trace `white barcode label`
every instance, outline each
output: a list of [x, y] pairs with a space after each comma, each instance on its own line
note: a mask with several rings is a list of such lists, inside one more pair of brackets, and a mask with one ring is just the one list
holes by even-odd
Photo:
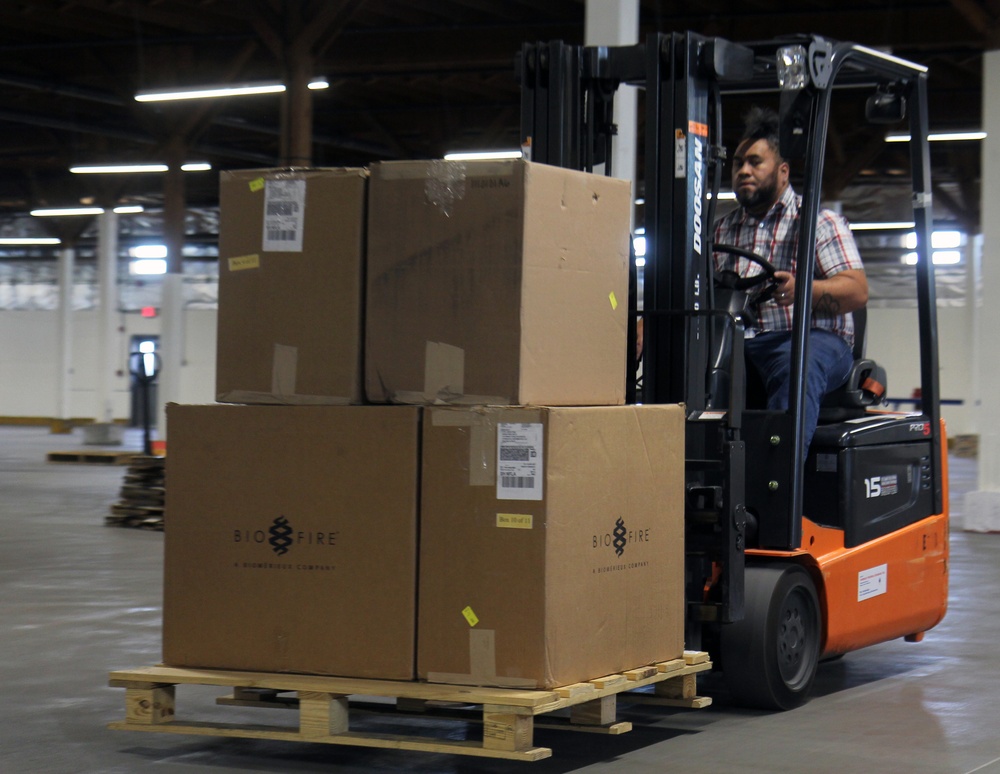
[[263, 251], [301, 252], [303, 248], [303, 230], [305, 211], [306, 182], [302, 180], [267, 180], [265, 186], [265, 193], [262, 246]]
[[543, 425], [539, 423], [499, 423], [497, 433], [497, 500], [543, 500]]

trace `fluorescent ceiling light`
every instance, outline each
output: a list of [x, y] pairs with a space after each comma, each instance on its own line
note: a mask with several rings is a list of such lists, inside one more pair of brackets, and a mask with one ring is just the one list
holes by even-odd
[[851, 223], [849, 228], [853, 231], [880, 230], [908, 230], [914, 228], [915, 223], [911, 221], [907, 222], [900, 221], [898, 222], [873, 222]]
[[103, 213], [104, 209], [100, 207], [76, 207], [72, 208], [56, 208], [38, 209], [30, 211], [30, 215], [39, 217], [56, 216], [91, 215], [98, 215]]
[[144, 207], [141, 205], [124, 205], [113, 208], [113, 212], [117, 214], [132, 214], [144, 212]]
[[[934, 251], [932, 254], [932, 261], [933, 265], [955, 265], [961, 263], [961, 251]], [[918, 257], [916, 251], [902, 255], [902, 262], [907, 265], [916, 265]]]
[[[952, 132], [932, 133], [928, 134], [928, 141], [967, 141], [982, 140], [987, 137], [986, 131], [962, 131], [960, 132]], [[885, 142], [909, 142], [911, 138], [911, 134], [890, 134], [885, 137]]]
[[166, 259], [138, 259], [130, 262], [129, 267], [130, 273], [136, 275], [155, 275], [166, 274]]
[[[286, 87], [283, 83], [271, 82], [264, 83], [249, 83], [230, 86], [203, 86], [169, 90], [138, 92], [134, 99], [139, 102], [157, 102], [254, 95], [282, 93], [286, 91]], [[314, 90], [325, 89], [329, 87], [328, 81], [324, 78], [318, 78], [308, 83], [308, 88]]]
[[36, 238], [30, 237], [15, 237], [11, 238], [0, 238], [0, 245], [56, 245], [61, 244], [61, 240], [53, 237], [40, 237]]
[[145, 245], [139, 245], [129, 248], [128, 252], [130, 257], [140, 259], [163, 259], [167, 257], [167, 249], [166, 245], [158, 244], [147, 244]]
[[148, 163], [146, 164], [91, 165], [84, 165], [71, 167], [69, 172], [77, 174], [115, 174], [165, 172], [168, 168], [166, 164], [154, 163]]
[[[735, 201], [737, 197], [736, 196], [735, 192], [729, 191], [720, 191], [718, 194], [718, 201]], [[710, 199], [712, 198], [712, 194], [713, 193], [709, 192], [705, 195]]]
[[520, 150], [503, 150], [499, 151], [481, 151], [453, 152], [445, 154], [444, 159], [451, 161], [493, 160], [521, 159], [523, 155]]
[[[126, 174], [149, 173], [162, 173], [168, 171], [168, 165], [161, 163], [144, 163], [141, 164], [82, 165], [71, 167], [69, 172], [77, 174]], [[205, 171], [211, 169], [211, 165], [207, 162], [188, 162], [181, 165], [182, 171]]]
[[637, 259], [645, 257], [647, 245], [645, 236], [637, 236], [633, 238], [634, 253]]

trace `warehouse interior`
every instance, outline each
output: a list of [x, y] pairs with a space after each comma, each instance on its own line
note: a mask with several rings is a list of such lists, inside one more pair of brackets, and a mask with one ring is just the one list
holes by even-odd
[[[0, 761], [8, 771], [328, 771], [509, 772], [527, 766], [539, 771], [819, 771], [1000, 772], [1000, 742], [992, 718], [997, 637], [1000, 533], [1000, 442], [990, 386], [1000, 375], [989, 332], [1000, 317], [988, 300], [1000, 230], [987, 208], [1000, 175], [993, 137], [1000, 137], [997, 46], [1000, 11], [984, 0], [938, 0], [906, 5], [865, 0], [849, 7], [819, 0], [791, 9], [779, 2], [687, 4], [648, 0], [418, 0], [46, 0], [11, 0], [0, 9], [0, 373], [0, 604], [3, 701]], [[255, 401], [220, 396], [218, 345], [224, 335], [219, 316], [223, 182], [264, 179], [250, 170], [370, 167], [379, 163], [436, 160], [456, 151], [518, 151], [522, 144], [517, 55], [524, 43], [559, 40], [574, 44], [639, 42], [654, 32], [684, 32], [749, 42], [802, 33], [857, 43], [928, 67], [929, 145], [941, 416], [948, 431], [943, 495], [950, 509], [947, 616], [915, 642], [896, 639], [823, 661], [807, 703], [784, 713], [741, 707], [716, 671], [697, 673], [698, 700], [683, 709], [619, 697], [614, 722], [588, 723], [566, 709], [534, 723], [534, 745], [552, 756], [528, 763], [425, 750], [394, 749], [389, 739], [414, 734], [471, 744], [485, 736], [474, 708], [460, 721], [395, 709], [392, 698], [363, 695], [351, 709], [350, 731], [381, 743], [341, 746], [248, 733], [244, 739], [213, 736], [208, 726], [220, 712], [250, 728], [297, 722], [288, 706], [220, 706], [218, 684], [177, 685], [176, 710], [205, 733], [139, 733], [111, 729], [159, 688], [110, 677], [164, 662], [164, 512], [145, 522], [122, 516], [123, 483], [137, 472], [123, 463], [170, 449], [167, 407]], [[891, 141], [904, 127], [874, 126], [863, 121], [864, 97], [848, 95], [831, 110], [822, 199], [852, 222], [869, 280], [867, 349], [889, 373], [885, 404], [891, 411], [920, 411], [923, 371], [903, 343], [918, 327], [908, 143]], [[644, 224], [643, 120], [636, 121], [629, 220], [639, 258]], [[139, 97], [171, 90], [265, 84], [271, 93], [198, 100], [148, 101]], [[185, 502], [209, 509], [229, 496], [208, 472]], [[735, 143], [745, 110], [759, 95], [735, 95], [721, 129]], [[86, 174], [88, 165], [160, 165], [124, 173]], [[233, 648], [244, 646], [254, 620], [244, 614]], [[148, 380], [149, 353], [156, 353], [157, 379]], [[184, 433], [201, 424], [194, 411]], [[218, 445], [245, 443], [238, 433]]]

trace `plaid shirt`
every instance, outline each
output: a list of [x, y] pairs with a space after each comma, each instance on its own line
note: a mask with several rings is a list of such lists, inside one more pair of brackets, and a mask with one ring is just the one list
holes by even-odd
[[[789, 185], [781, 197], [760, 220], [741, 207], [728, 214], [718, 221], [715, 230], [715, 242], [737, 246], [755, 252], [771, 262], [777, 270], [796, 271], [801, 199]], [[847, 269], [863, 269], [861, 258], [846, 219], [830, 210], [822, 209], [818, 217], [816, 235], [816, 261], [815, 278], [827, 278]], [[783, 307], [770, 300], [757, 308], [758, 325], [749, 335], [760, 332], [792, 330], [792, 306]], [[853, 320], [851, 314], [823, 315], [813, 311], [812, 326], [834, 332], [853, 346], [854, 333]], [[720, 252], [714, 255], [716, 272], [727, 269], [735, 271], [741, 276], [752, 276], [763, 271], [759, 266], [742, 257]]]

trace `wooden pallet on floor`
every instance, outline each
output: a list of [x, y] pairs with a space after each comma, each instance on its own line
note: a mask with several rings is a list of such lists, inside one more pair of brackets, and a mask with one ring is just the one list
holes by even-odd
[[[109, 685], [126, 689], [126, 720], [109, 724], [110, 729], [334, 744], [534, 761], [552, 756], [552, 749], [533, 745], [535, 727], [554, 728], [621, 735], [633, 728], [630, 722], [616, 722], [618, 697], [630, 701], [645, 694], [631, 692], [652, 684], [660, 698], [677, 700], [676, 706], [702, 707], [711, 701], [702, 697], [683, 697], [693, 687], [695, 674], [713, 668], [706, 654], [685, 652], [686, 657], [551, 690], [527, 690], [305, 675], [247, 672], [157, 666], [111, 672]], [[351, 730], [351, 717], [372, 709], [372, 704], [357, 697], [395, 698], [397, 718], [419, 724], [424, 716], [433, 717], [471, 705], [482, 708], [472, 717], [483, 726], [482, 740], [463, 740]], [[298, 714], [298, 726], [270, 726], [208, 722], [180, 722], [175, 715], [176, 686], [189, 684], [230, 688], [232, 693], [217, 699], [220, 705], [229, 706], [294, 709]], [[549, 717], [537, 725], [534, 718], [568, 708], [569, 719]], [[470, 720], [467, 709], [458, 719]]]
[[98, 450], [78, 450], [76, 451], [61, 451], [49, 452], [46, 457], [48, 462], [65, 463], [83, 463], [90, 464], [123, 465], [130, 463], [138, 454], [139, 452]]
[[135, 455], [130, 461], [128, 469], [124, 477], [119, 500], [111, 506], [110, 513], [105, 519], [105, 525], [162, 531], [164, 527], [165, 481], [165, 458], [160, 456]]

